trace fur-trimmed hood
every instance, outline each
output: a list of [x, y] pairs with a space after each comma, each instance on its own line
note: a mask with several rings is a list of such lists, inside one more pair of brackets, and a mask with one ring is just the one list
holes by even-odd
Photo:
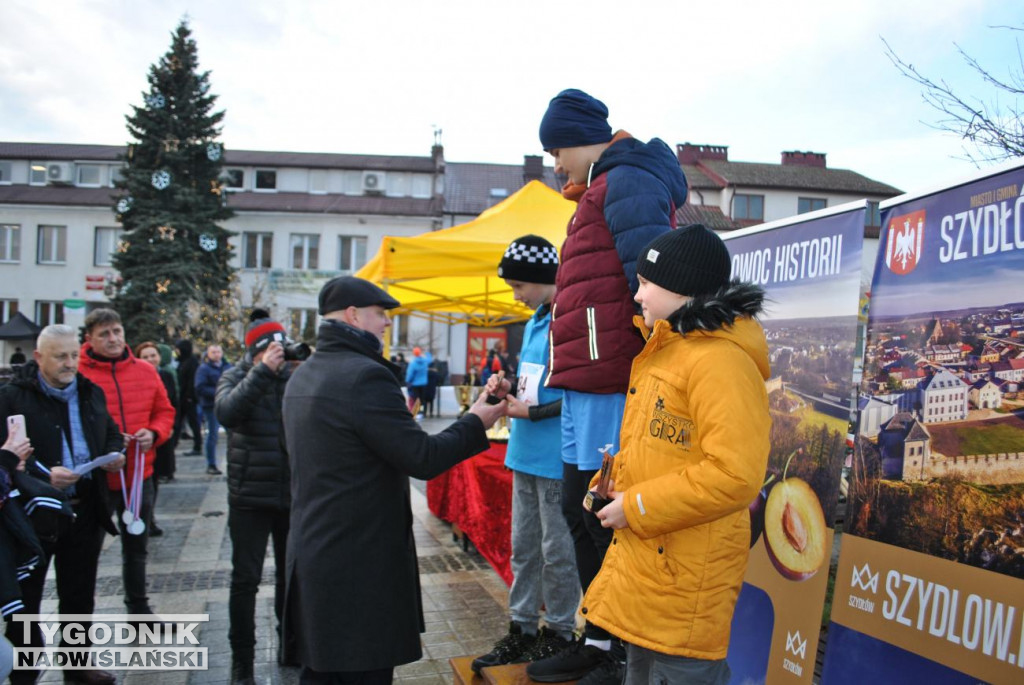
[[667, 318], [673, 330], [683, 335], [695, 330], [711, 332], [733, 325], [736, 318], [743, 317], [755, 318], [762, 312], [765, 295], [764, 290], [756, 285], [735, 279], [712, 294], [696, 296]]
[[648, 331], [644, 325], [642, 317], [636, 317], [637, 324], [648, 338], [657, 338], [656, 345], [670, 344], [671, 340], [694, 341], [708, 337], [728, 340], [743, 349], [755, 363], [764, 379], [768, 379], [770, 375], [769, 351], [763, 329], [755, 319], [763, 310], [765, 294], [763, 289], [753, 284], [734, 280], [714, 294], [698, 296], [692, 299], [663, 321], [657, 321], [653, 331]]

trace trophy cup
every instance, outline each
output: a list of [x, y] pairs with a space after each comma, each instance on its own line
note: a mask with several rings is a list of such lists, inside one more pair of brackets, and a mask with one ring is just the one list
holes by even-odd
[[592, 513], [596, 514], [605, 506], [612, 501], [608, 496], [612, 470], [615, 458], [614, 455], [608, 454], [613, 444], [607, 444], [598, 450], [602, 455], [602, 463], [599, 476], [598, 481], [594, 489], [589, 491], [585, 497], [585, 505]]

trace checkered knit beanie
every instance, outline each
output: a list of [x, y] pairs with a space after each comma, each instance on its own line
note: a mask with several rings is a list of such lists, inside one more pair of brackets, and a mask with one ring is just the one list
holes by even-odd
[[499, 264], [498, 274], [501, 278], [529, 283], [554, 284], [558, 265], [558, 252], [554, 245], [542, 237], [534, 235], [527, 235], [516, 239], [508, 246]]
[[660, 235], [652, 241], [640, 252], [637, 262], [637, 275], [669, 291], [686, 296], [712, 295], [729, 282], [731, 271], [730, 254], [721, 238], [701, 224], [690, 224]]

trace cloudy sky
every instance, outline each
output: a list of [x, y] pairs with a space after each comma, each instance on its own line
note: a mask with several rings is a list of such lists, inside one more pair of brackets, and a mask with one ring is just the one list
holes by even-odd
[[926, 74], [945, 79], [965, 94], [986, 92], [956, 53], [954, 42], [1001, 75], [1018, 57], [1013, 33], [991, 26], [1023, 23], [1020, 4], [1003, 0], [864, 0], [842, 3], [796, 0], [696, 3], [662, 0], [658, 2], [445, 1], [277, 0], [2, 0], [0, 14], [0, 139], [11, 141], [122, 144], [127, 141], [123, 117], [140, 99], [149, 66], [167, 50], [175, 23], [187, 15], [198, 44], [201, 68], [211, 70], [212, 87], [227, 115], [222, 139], [229, 148], [413, 155], [429, 155], [434, 126], [442, 129], [447, 160], [514, 163], [540, 151], [535, 131], [548, 99], [565, 87], [582, 88], [608, 103], [611, 123], [643, 138], [658, 136], [670, 144], [685, 142], [728, 145], [732, 161], [778, 162], [782, 149], [827, 152], [829, 167], [848, 168], [908, 191], [956, 179], [973, 171], [957, 138], [930, 128], [937, 114], [922, 102], [919, 88], [897, 72], [885, 55], [882, 37]]

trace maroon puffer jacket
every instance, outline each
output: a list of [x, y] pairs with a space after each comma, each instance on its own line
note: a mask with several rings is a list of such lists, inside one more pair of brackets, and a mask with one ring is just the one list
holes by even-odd
[[569, 224], [556, 279], [556, 293], [552, 309], [551, 334], [551, 371], [547, 384], [551, 387], [600, 394], [623, 393], [627, 388], [632, 360], [644, 346], [644, 340], [632, 323], [634, 308], [629, 286], [612, 236], [605, 221], [603, 210], [607, 185], [607, 174], [592, 181]]

